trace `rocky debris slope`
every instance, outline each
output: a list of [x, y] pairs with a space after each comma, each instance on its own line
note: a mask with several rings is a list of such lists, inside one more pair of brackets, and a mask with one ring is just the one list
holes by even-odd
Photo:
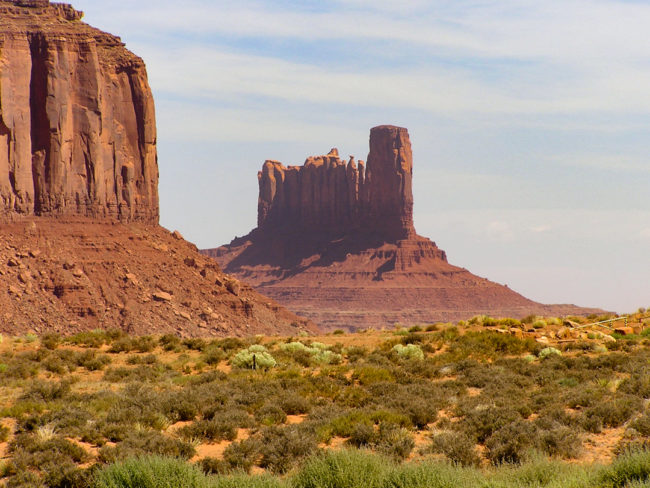
[[46, 0], [0, 0], [0, 215], [14, 213], [33, 215], [78, 215], [157, 223], [159, 213], [157, 188], [158, 176], [154, 104], [143, 61], [126, 49], [119, 38], [91, 27], [81, 21], [83, 14], [66, 4], [50, 3]]
[[49, 218], [25, 217], [2, 225], [0, 236], [0, 332], [12, 334], [52, 331], [68, 334], [98, 328], [121, 328], [133, 334], [174, 333], [184, 336], [223, 336], [263, 334], [278, 334], [289, 335], [317, 330], [313, 325], [289, 312], [272, 300], [262, 296], [237, 279], [222, 272], [214, 261], [202, 255], [178, 233], [171, 233], [158, 226], [150, 226], [139, 223], [121, 224], [78, 218], [67, 220], [56, 220]]
[[399, 322], [405, 324], [465, 319], [480, 314], [508, 317], [520, 317], [531, 314], [546, 315], [584, 314], [601, 311], [568, 305], [543, 305], [530, 300], [504, 286], [494, 283], [448, 263], [446, 254], [428, 239], [417, 235], [413, 226], [412, 155], [407, 129], [390, 126], [379, 126], [371, 130], [368, 163], [341, 160], [335, 148], [327, 155], [308, 158], [303, 166], [286, 168], [278, 161], [266, 161], [259, 175], [258, 227], [248, 235], [219, 248], [202, 251], [217, 260], [225, 270], [250, 283], [260, 292], [272, 297], [300, 315], [311, 319], [326, 328], [381, 327]]

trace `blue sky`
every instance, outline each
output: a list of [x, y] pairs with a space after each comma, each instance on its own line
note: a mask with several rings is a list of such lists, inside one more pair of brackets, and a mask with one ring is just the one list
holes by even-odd
[[161, 224], [180, 231], [200, 247], [215, 247], [247, 233], [256, 223], [257, 173], [265, 159], [278, 159], [287, 164], [301, 164], [308, 155], [327, 153], [331, 147], [365, 160], [369, 128], [385, 123], [408, 127], [414, 151], [415, 228], [447, 251], [450, 262], [509, 286], [532, 299], [549, 303], [573, 303], [623, 312], [650, 305], [650, 35], [650, 3], [638, 1], [592, 0], [354, 0], [342, 1], [77, 0], [74, 6], [86, 12], [86, 22], [122, 37], [127, 47], [145, 59], [158, 110]]

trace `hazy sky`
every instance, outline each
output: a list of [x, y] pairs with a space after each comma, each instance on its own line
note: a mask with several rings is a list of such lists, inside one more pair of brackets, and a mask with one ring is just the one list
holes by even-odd
[[515, 289], [529, 298], [548, 303], [573, 303], [625, 312], [650, 304], [650, 4], [645, 0], [353, 0], [344, 1], [158, 0], [74, 0], [75, 6], [87, 13], [84, 21], [122, 37], [127, 47], [145, 59], [157, 107], [161, 213], [161, 224], [203, 247], [215, 247], [250, 231], [256, 224], [257, 172], [266, 158], [300, 165], [308, 155], [327, 153], [331, 147], [365, 160], [370, 128], [384, 123], [408, 127], [414, 151], [415, 228], [447, 251], [450, 262]]

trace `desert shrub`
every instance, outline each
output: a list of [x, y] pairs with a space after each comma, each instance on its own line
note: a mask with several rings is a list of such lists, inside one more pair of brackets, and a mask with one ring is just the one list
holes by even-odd
[[330, 350], [330, 346], [321, 343], [315, 342], [308, 346], [300, 342], [295, 341], [286, 343], [280, 345], [280, 350], [289, 354], [295, 361], [304, 366], [308, 366], [310, 363], [323, 364], [340, 364], [343, 357], [339, 354]]
[[642, 400], [637, 397], [627, 395], [625, 396], [620, 396], [602, 401], [586, 409], [583, 414], [586, 419], [596, 419], [601, 422], [604, 427], [618, 427], [627, 421], [637, 412], [642, 408]]
[[348, 444], [358, 448], [361, 447], [365, 447], [373, 445], [378, 440], [378, 433], [373, 424], [360, 422], [352, 426], [352, 428], [349, 439], [347, 440]]
[[228, 474], [231, 470], [228, 464], [222, 459], [211, 457], [205, 457], [199, 461], [198, 465], [205, 474]]
[[387, 458], [361, 450], [352, 449], [352, 450], [327, 451], [320, 455], [309, 459], [299, 472], [293, 477], [293, 487], [298, 488], [305, 488], [342, 487], [349, 488], [383, 488], [386, 480], [392, 469], [392, 462]]
[[553, 347], [547, 347], [539, 351], [538, 356], [539, 358], [543, 359], [548, 357], [552, 355], [557, 355], [561, 356], [562, 355], [561, 351]]
[[486, 440], [485, 444], [487, 448], [487, 457], [493, 464], [512, 463], [518, 463], [522, 461], [527, 452], [536, 446], [536, 430], [533, 424], [522, 420], [518, 420], [502, 427], [496, 431]]
[[268, 426], [278, 424], [282, 424], [286, 422], [287, 416], [283, 409], [278, 406], [270, 404], [266, 404], [255, 412], [255, 418], [261, 423]]
[[385, 368], [367, 365], [354, 369], [353, 378], [359, 381], [360, 384], [365, 386], [380, 382], [389, 382], [394, 381], [393, 373], [389, 370]]
[[379, 435], [374, 447], [377, 452], [391, 457], [397, 460], [403, 460], [407, 458], [415, 446], [412, 434], [406, 429], [390, 423], [381, 423], [379, 426]]
[[424, 354], [421, 347], [414, 344], [403, 345], [401, 344], [397, 344], [392, 349], [400, 358], [407, 359], [424, 360]]
[[19, 399], [23, 400], [41, 402], [48, 402], [61, 399], [70, 393], [71, 385], [72, 381], [68, 379], [56, 382], [52, 381], [34, 380]]
[[75, 364], [78, 366], [83, 367], [89, 371], [95, 371], [104, 369], [104, 367], [112, 362], [111, 358], [107, 355], [103, 354], [99, 355], [93, 350], [88, 350], [76, 354], [74, 358]]
[[260, 450], [261, 458], [259, 463], [260, 467], [267, 469], [274, 473], [285, 473], [290, 469], [317, 450], [317, 443], [315, 437], [308, 431], [295, 426], [282, 427], [284, 428], [272, 427], [267, 428], [262, 431], [260, 440], [261, 446]]
[[204, 349], [201, 355], [201, 360], [205, 362], [206, 364], [211, 365], [216, 365], [225, 358], [225, 354], [223, 350], [213, 345], [210, 345]]
[[607, 468], [603, 471], [599, 480], [602, 486], [617, 488], [628, 486], [633, 486], [632, 483], [637, 482], [642, 482], [646, 483], [650, 478], [650, 450], [643, 449], [638, 451], [629, 451], [622, 454]]
[[361, 346], [352, 346], [347, 348], [343, 349], [343, 355], [345, 355], [350, 363], [356, 362], [364, 358], [369, 354], [366, 348]]
[[276, 365], [276, 361], [270, 353], [264, 351], [256, 352], [250, 350], [250, 348], [239, 352], [232, 358], [231, 363], [233, 367], [244, 369], [252, 369], [254, 365], [258, 369], [268, 369], [272, 368]]
[[103, 377], [105, 381], [113, 383], [122, 382], [154, 382], [162, 377], [163, 369], [159, 367], [146, 365], [139, 365], [135, 368], [119, 367], [111, 367], [106, 370]]
[[166, 334], [159, 337], [158, 343], [164, 350], [169, 352], [172, 351], [177, 352], [181, 350], [181, 338], [173, 334]]
[[288, 415], [295, 415], [304, 414], [308, 413], [311, 409], [311, 403], [305, 398], [296, 393], [292, 393], [285, 396], [281, 399], [280, 404], [280, 408]]
[[110, 353], [116, 353], [136, 351], [142, 353], [151, 352], [156, 346], [156, 340], [150, 336], [142, 336], [134, 337], [124, 336], [113, 342], [109, 350]]
[[629, 426], [644, 436], [650, 437], [650, 413], [647, 412], [641, 416], [633, 421]]
[[41, 345], [47, 349], [52, 350], [56, 350], [62, 341], [62, 337], [57, 333], [45, 333], [41, 338]]
[[537, 438], [536, 447], [548, 455], [554, 457], [559, 457], [567, 459], [573, 459], [578, 457], [581, 451], [582, 445], [582, 441], [579, 432], [574, 428], [556, 424], [551, 427], [546, 429], [539, 429], [537, 433]]
[[5, 425], [0, 425], [0, 443], [6, 442], [8, 439], [11, 432], [11, 429]]
[[477, 439], [478, 442], [483, 443], [498, 430], [511, 423], [519, 419], [519, 415], [514, 409], [506, 407], [502, 408], [491, 405], [489, 406], [479, 406], [468, 412], [465, 416], [460, 428], [468, 435]]
[[639, 396], [645, 399], [650, 399], [650, 371], [634, 372], [631, 377], [626, 379], [621, 382], [617, 389], [617, 391], [634, 395]]
[[450, 353], [458, 355], [461, 357], [500, 357], [504, 355], [517, 355], [535, 350], [535, 342], [531, 339], [520, 339], [514, 336], [487, 330], [482, 331], [470, 331], [454, 340], [450, 346]]
[[227, 354], [241, 349], [246, 347], [246, 343], [242, 340], [238, 338], [232, 337], [222, 339], [211, 342], [212, 344], [224, 350]]
[[105, 331], [101, 330], [95, 330], [88, 332], [81, 332], [67, 338], [65, 342], [83, 347], [92, 348], [99, 348], [110, 341], [111, 339]]
[[546, 321], [542, 319], [539, 319], [532, 322], [532, 327], [536, 329], [540, 329], [544, 328], [548, 325]]
[[249, 472], [259, 459], [260, 455], [261, 445], [258, 439], [254, 438], [250, 438], [248, 439], [231, 443], [225, 450], [223, 455], [224, 461], [229, 469], [234, 471]]
[[184, 426], [176, 432], [180, 437], [188, 441], [192, 441], [197, 440], [215, 442], [225, 440], [234, 441], [237, 435], [237, 428], [233, 423], [225, 421], [213, 420], [199, 420]]
[[195, 448], [187, 442], [177, 439], [170, 438], [156, 431], [135, 431], [131, 430], [124, 439], [115, 446], [105, 446], [100, 449], [99, 454], [100, 461], [107, 463], [114, 462], [132, 457], [151, 455], [155, 455], [185, 459], [191, 458], [195, 453]]
[[341, 354], [336, 353], [330, 350], [320, 350], [312, 355], [312, 361], [317, 364], [322, 365], [327, 365], [331, 364], [333, 365], [342, 363], [342, 358]]
[[[89, 457], [88, 453], [81, 447], [59, 436], [54, 435], [40, 436], [33, 434], [21, 434], [16, 436], [9, 446], [9, 450], [13, 455], [11, 459], [9, 469], [11, 474], [17, 474], [27, 471], [35, 471], [41, 475], [41, 480], [48, 486], [75, 486], [63, 484], [63, 480], [78, 477], [80, 473], [74, 474], [77, 469], [76, 464], [86, 462]], [[13, 480], [10, 486], [17, 481]], [[35, 486], [41, 486], [40, 482]]]
[[206, 477], [199, 468], [177, 459], [154, 456], [132, 458], [104, 467], [97, 473], [94, 484], [94, 488], [168, 488], [172, 487], [195, 488], [206, 488], [210, 486]]
[[425, 335], [417, 332], [409, 331], [400, 338], [400, 344], [405, 345], [415, 345], [422, 344], [425, 340]]
[[442, 454], [453, 463], [465, 466], [478, 466], [480, 463], [480, 458], [476, 450], [474, 441], [463, 433], [449, 431], [434, 435], [429, 449], [433, 452]]

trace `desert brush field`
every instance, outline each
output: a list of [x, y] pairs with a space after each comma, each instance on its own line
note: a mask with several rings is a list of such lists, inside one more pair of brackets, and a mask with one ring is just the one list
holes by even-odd
[[338, 331], [322, 336], [183, 339], [173, 336], [131, 336], [119, 331], [93, 331], [65, 337], [55, 334], [4, 337], [0, 346], [0, 477], [6, 487], [135, 487], [192, 486], [237, 487], [628, 487], [650, 486], [650, 408], [650, 320], [643, 310], [627, 319], [637, 333], [621, 335], [596, 326], [579, 327], [606, 317], [560, 319], [535, 317], [520, 320], [477, 317], [467, 322], [428, 325], [349, 334]]

